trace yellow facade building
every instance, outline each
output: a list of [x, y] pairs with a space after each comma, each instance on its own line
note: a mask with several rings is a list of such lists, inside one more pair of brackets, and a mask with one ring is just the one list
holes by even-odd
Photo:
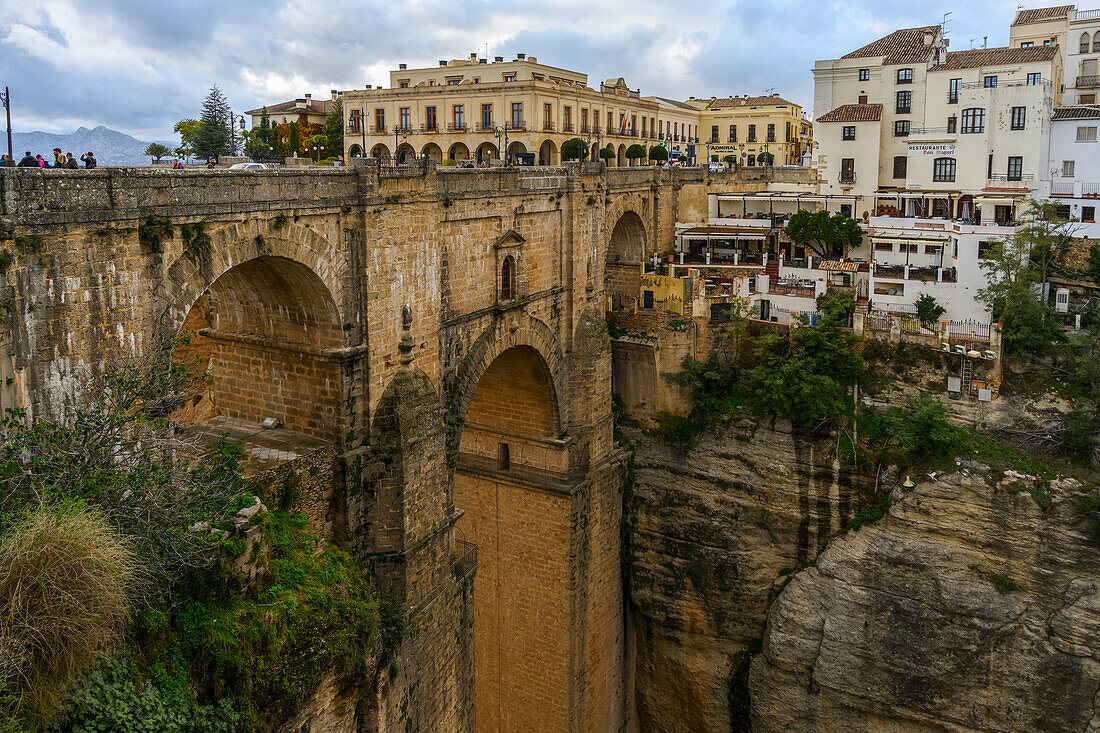
[[775, 94], [768, 96], [737, 96], [726, 98], [690, 99], [685, 103], [699, 111], [699, 126], [705, 155], [722, 160], [732, 154], [740, 165], [754, 166], [771, 156], [774, 165], [799, 165], [805, 152], [812, 143], [812, 124], [802, 116], [802, 107]]
[[608, 164], [628, 166], [627, 149], [637, 143], [647, 150], [662, 143], [679, 147], [685, 157], [693, 158], [699, 133], [697, 110], [640, 95], [640, 90], [630, 89], [623, 78], [608, 79], [596, 88], [588, 86], [587, 75], [544, 64], [519, 53], [514, 61], [480, 59], [473, 53], [468, 59], [441, 60], [438, 67], [409, 69], [403, 64], [390, 73], [390, 87], [343, 92], [346, 157], [368, 156], [403, 161], [420, 157], [486, 165], [500, 161], [502, 149], [511, 162], [548, 165], [561, 163], [561, 144], [577, 136], [590, 144], [589, 159], [598, 160], [598, 148], [610, 148], [614, 155]]

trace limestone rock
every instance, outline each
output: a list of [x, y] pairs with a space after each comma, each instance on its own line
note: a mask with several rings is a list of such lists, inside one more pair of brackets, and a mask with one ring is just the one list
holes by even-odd
[[792, 434], [786, 423], [742, 421], [704, 437], [685, 456], [639, 431], [629, 433], [636, 447], [635, 480], [626, 515], [629, 531], [628, 563], [632, 619], [635, 630], [635, 689], [640, 731], [730, 731], [731, 658], [763, 635], [768, 605], [791, 571], [814, 559], [821, 547], [857, 512], [861, 497], [873, 490], [873, 480], [831, 459], [836, 440], [818, 443]]
[[[1083, 491], [1075, 481], [1036, 482], [1028, 477], [983, 475], [967, 471], [916, 485], [881, 521], [833, 541], [813, 566], [795, 575], [771, 607], [762, 653], [754, 659], [750, 679], [754, 732], [776, 731], [915, 731], [1100, 731], [1100, 718], [1095, 713], [1100, 677], [1100, 554], [1091, 529], [1073, 506]], [[1026, 488], [1030, 484], [1049, 493], [1053, 504], [1044, 511]]]

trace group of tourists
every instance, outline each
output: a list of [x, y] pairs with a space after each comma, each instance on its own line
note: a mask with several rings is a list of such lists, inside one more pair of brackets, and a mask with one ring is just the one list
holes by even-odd
[[[34, 155], [28, 150], [24, 156], [17, 164], [6, 154], [0, 155], [0, 167], [38, 168], [47, 169], [76, 169], [80, 167], [71, 152], [64, 154], [60, 148], [53, 148], [53, 163], [48, 161], [40, 154]], [[97, 166], [97, 162], [92, 152], [90, 151], [80, 157], [85, 169], [92, 169]]]

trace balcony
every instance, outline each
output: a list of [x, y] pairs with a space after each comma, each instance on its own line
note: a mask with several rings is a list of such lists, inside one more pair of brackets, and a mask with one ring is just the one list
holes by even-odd
[[345, 134], [349, 134], [360, 135], [362, 130], [362, 126], [357, 124], [348, 124], [345, 130]]
[[856, 173], [853, 171], [841, 171], [838, 175], [838, 182], [842, 184], [854, 184], [856, 181]]
[[911, 106], [896, 106], [896, 114], [911, 114]]
[[562, 127], [562, 132], [567, 133], [573, 133], [574, 131], [573, 125], [570, 123], [565, 123]]
[[544, 120], [542, 127], [542, 131], [553, 132], [555, 129], [555, 125], [552, 121], [548, 120]]
[[953, 94], [949, 94], [947, 100], [947, 104], [958, 104], [959, 100], [959, 97], [957, 93]]
[[1076, 88], [1093, 88], [1100, 87], [1100, 76], [1096, 75], [1090, 75], [1088, 76], [1080, 76], [1076, 77]]
[[439, 131], [438, 125], [434, 124], [430, 125], [424, 125], [420, 127], [420, 133], [438, 133]]
[[582, 124], [579, 131], [581, 134], [585, 134], [589, 133], [589, 126], [586, 124]]
[[526, 129], [525, 120], [517, 120], [513, 119], [512, 121], [508, 123], [507, 128], [510, 131], [525, 131]]
[[1034, 181], [1035, 175], [1030, 173], [1010, 174], [992, 174], [987, 177], [987, 187], [992, 188], [1002, 187], [1004, 183], [1009, 182], [1013, 183], [1020, 182], [1020, 183]]
[[376, 125], [370, 127], [370, 133], [374, 135], [385, 135], [390, 133], [384, 127], [380, 127]]
[[467, 128], [464, 122], [455, 122], [457, 123], [447, 124], [447, 132], [465, 132]]

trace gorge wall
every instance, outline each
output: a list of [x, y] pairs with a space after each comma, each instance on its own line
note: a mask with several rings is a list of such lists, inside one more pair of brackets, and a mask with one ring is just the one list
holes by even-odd
[[626, 431], [636, 449], [633, 486], [629, 490], [625, 509], [628, 542], [627, 567], [635, 645], [635, 690], [639, 731], [731, 731], [731, 701], [735, 723], [745, 699], [744, 678], [735, 674], [744, 652], [763, 636], [766, 616], [776, 588], [793, 572], [812, 561], [828, 539], [838, 534], [873, 489], [874, 479], [832, 459], [834, 445], [795, 435], [784, 421], [755, 422], [746, 418], [705, 434], [697, 445], [685, 454], [638, 430]]
[[751, 676], [754, 731], [838, 731], [842, 730], [937, 731], [1093, 731], [1100, 728], [1096, 704], [1100, 681], [1100, 559], [1092, 529], [1074, 504], [1084, 492], [1075, 479], [1036, 483], [1017, 475], [965, 468], [961, 473], [922, 483], [909, 493], [896, 489], [897, 500], [885, 519], [831, 543], [813, 566], [795, 575], [771, 609], [762, 654], [754, 660]]

